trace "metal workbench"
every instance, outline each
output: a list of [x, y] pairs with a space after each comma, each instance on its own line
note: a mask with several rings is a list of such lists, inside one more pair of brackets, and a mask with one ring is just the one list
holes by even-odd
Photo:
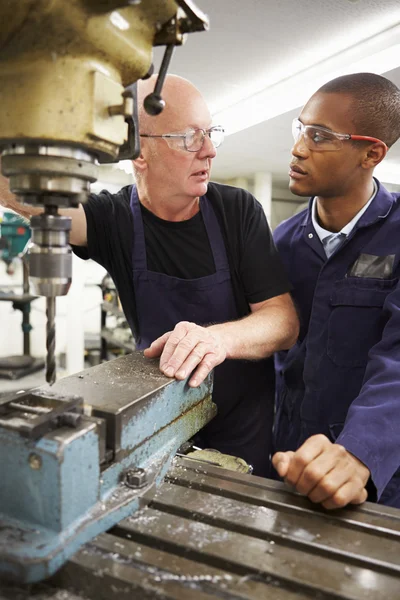
[[101, 600], [139, 599], [202, 600], [213, 598], [228, 600], [240, 599], [285, 600], [327, 599], [400, 600], [400, 511], [368, 503], [334, 512], [315, 507], [305, 498], [291, 492], [283, 484], [255, 477], [235, 473], [185, 458], [176, 458], [162, 486], [148, 506], [81, 549], [49, 583], [27, 588], [3, 588], [0, 597], [11, 600], [75, 600], [80, 597]]

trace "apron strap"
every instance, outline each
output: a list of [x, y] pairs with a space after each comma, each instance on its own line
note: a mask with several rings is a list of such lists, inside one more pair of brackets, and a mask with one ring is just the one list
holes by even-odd
[[134, 236], [132, 251], [132, 263], [135, 270], [144, 271], [147, 269], [147, 262], [145, 242], [144, 230], [139, 198], [138, 196], [137, 187], [133, 184], [131, 192], [130, 205], [133, 218], [133, 238]]
[[207, 196], [200, 197], [200, 208], [207, 233], [213, 256], [216, 270], [216, 272], [223, 270], [229, 270], [229, 265], [224, 240], [215, 212], [210, 202], [207, 198]]

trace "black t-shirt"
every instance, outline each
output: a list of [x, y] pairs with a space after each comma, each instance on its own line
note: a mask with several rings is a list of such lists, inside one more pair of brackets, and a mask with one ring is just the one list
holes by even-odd
[[147, 266], [149, 270], [184, 279], [192, 279], [204, 277], [215, 272], [215, 265], [204, 221], [200, 212], [189, 220], [178, 222], [165, 221], [152, 213], [141, 204], [141, 212], [146, 243]]
[[[207, 196], [217, 216], [227, 253], [238, 314], [243, 317], [250, 312], [249, 304], [260, 302], [290, 291], [290, 286], [274, 244], [264, 211], [258, 201], [247, 191], [231, 186], [209, 183]], [[133, 235], [133, 218], [130, 206], [130, 195], [132, 186], [126, 186], [114, 195], [105, 190], [97, 195], [90, 195], [84, 206], [87, 222], [87, 247], [73, 247], [75, 253], [83, 259], [91, 258], [103, 266], [113, 278], [127, 319], [134, 334], [138, 328], [136, 317], [132, 265]], [[213, 256], [201, 212], [184, 222], [171, 222], [160, 219], [141, 205], [146, 244], [147, 269], [176, 277], [193, 279], [209, 275], [215, 272]]]

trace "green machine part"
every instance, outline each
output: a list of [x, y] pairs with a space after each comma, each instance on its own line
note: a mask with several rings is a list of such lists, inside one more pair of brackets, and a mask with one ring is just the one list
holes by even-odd
[[24, 249], [31, 236], [31, 231], [28, 223], [22, 217], [10, 212], [5, 212], [2, 217], [0, 215], [0, 258], [9, 266], [16, 257], [23, 252]]

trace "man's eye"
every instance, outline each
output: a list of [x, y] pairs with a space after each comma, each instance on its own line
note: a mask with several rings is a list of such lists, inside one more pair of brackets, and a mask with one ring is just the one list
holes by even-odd
[[316, 143], [321, 143], [329, 141], [332, 139], [330, 135], [320, 131], [315, 131], [315, 130], [311, 132], [310, 131], [312, 140]]
[[186, 143], [190, 145], [191, 143], [192, 145], [195, 140], [195, 133], [197, 132], [191, 131], [187, 132], [186, 131], [185, 137], [186, 135]]

